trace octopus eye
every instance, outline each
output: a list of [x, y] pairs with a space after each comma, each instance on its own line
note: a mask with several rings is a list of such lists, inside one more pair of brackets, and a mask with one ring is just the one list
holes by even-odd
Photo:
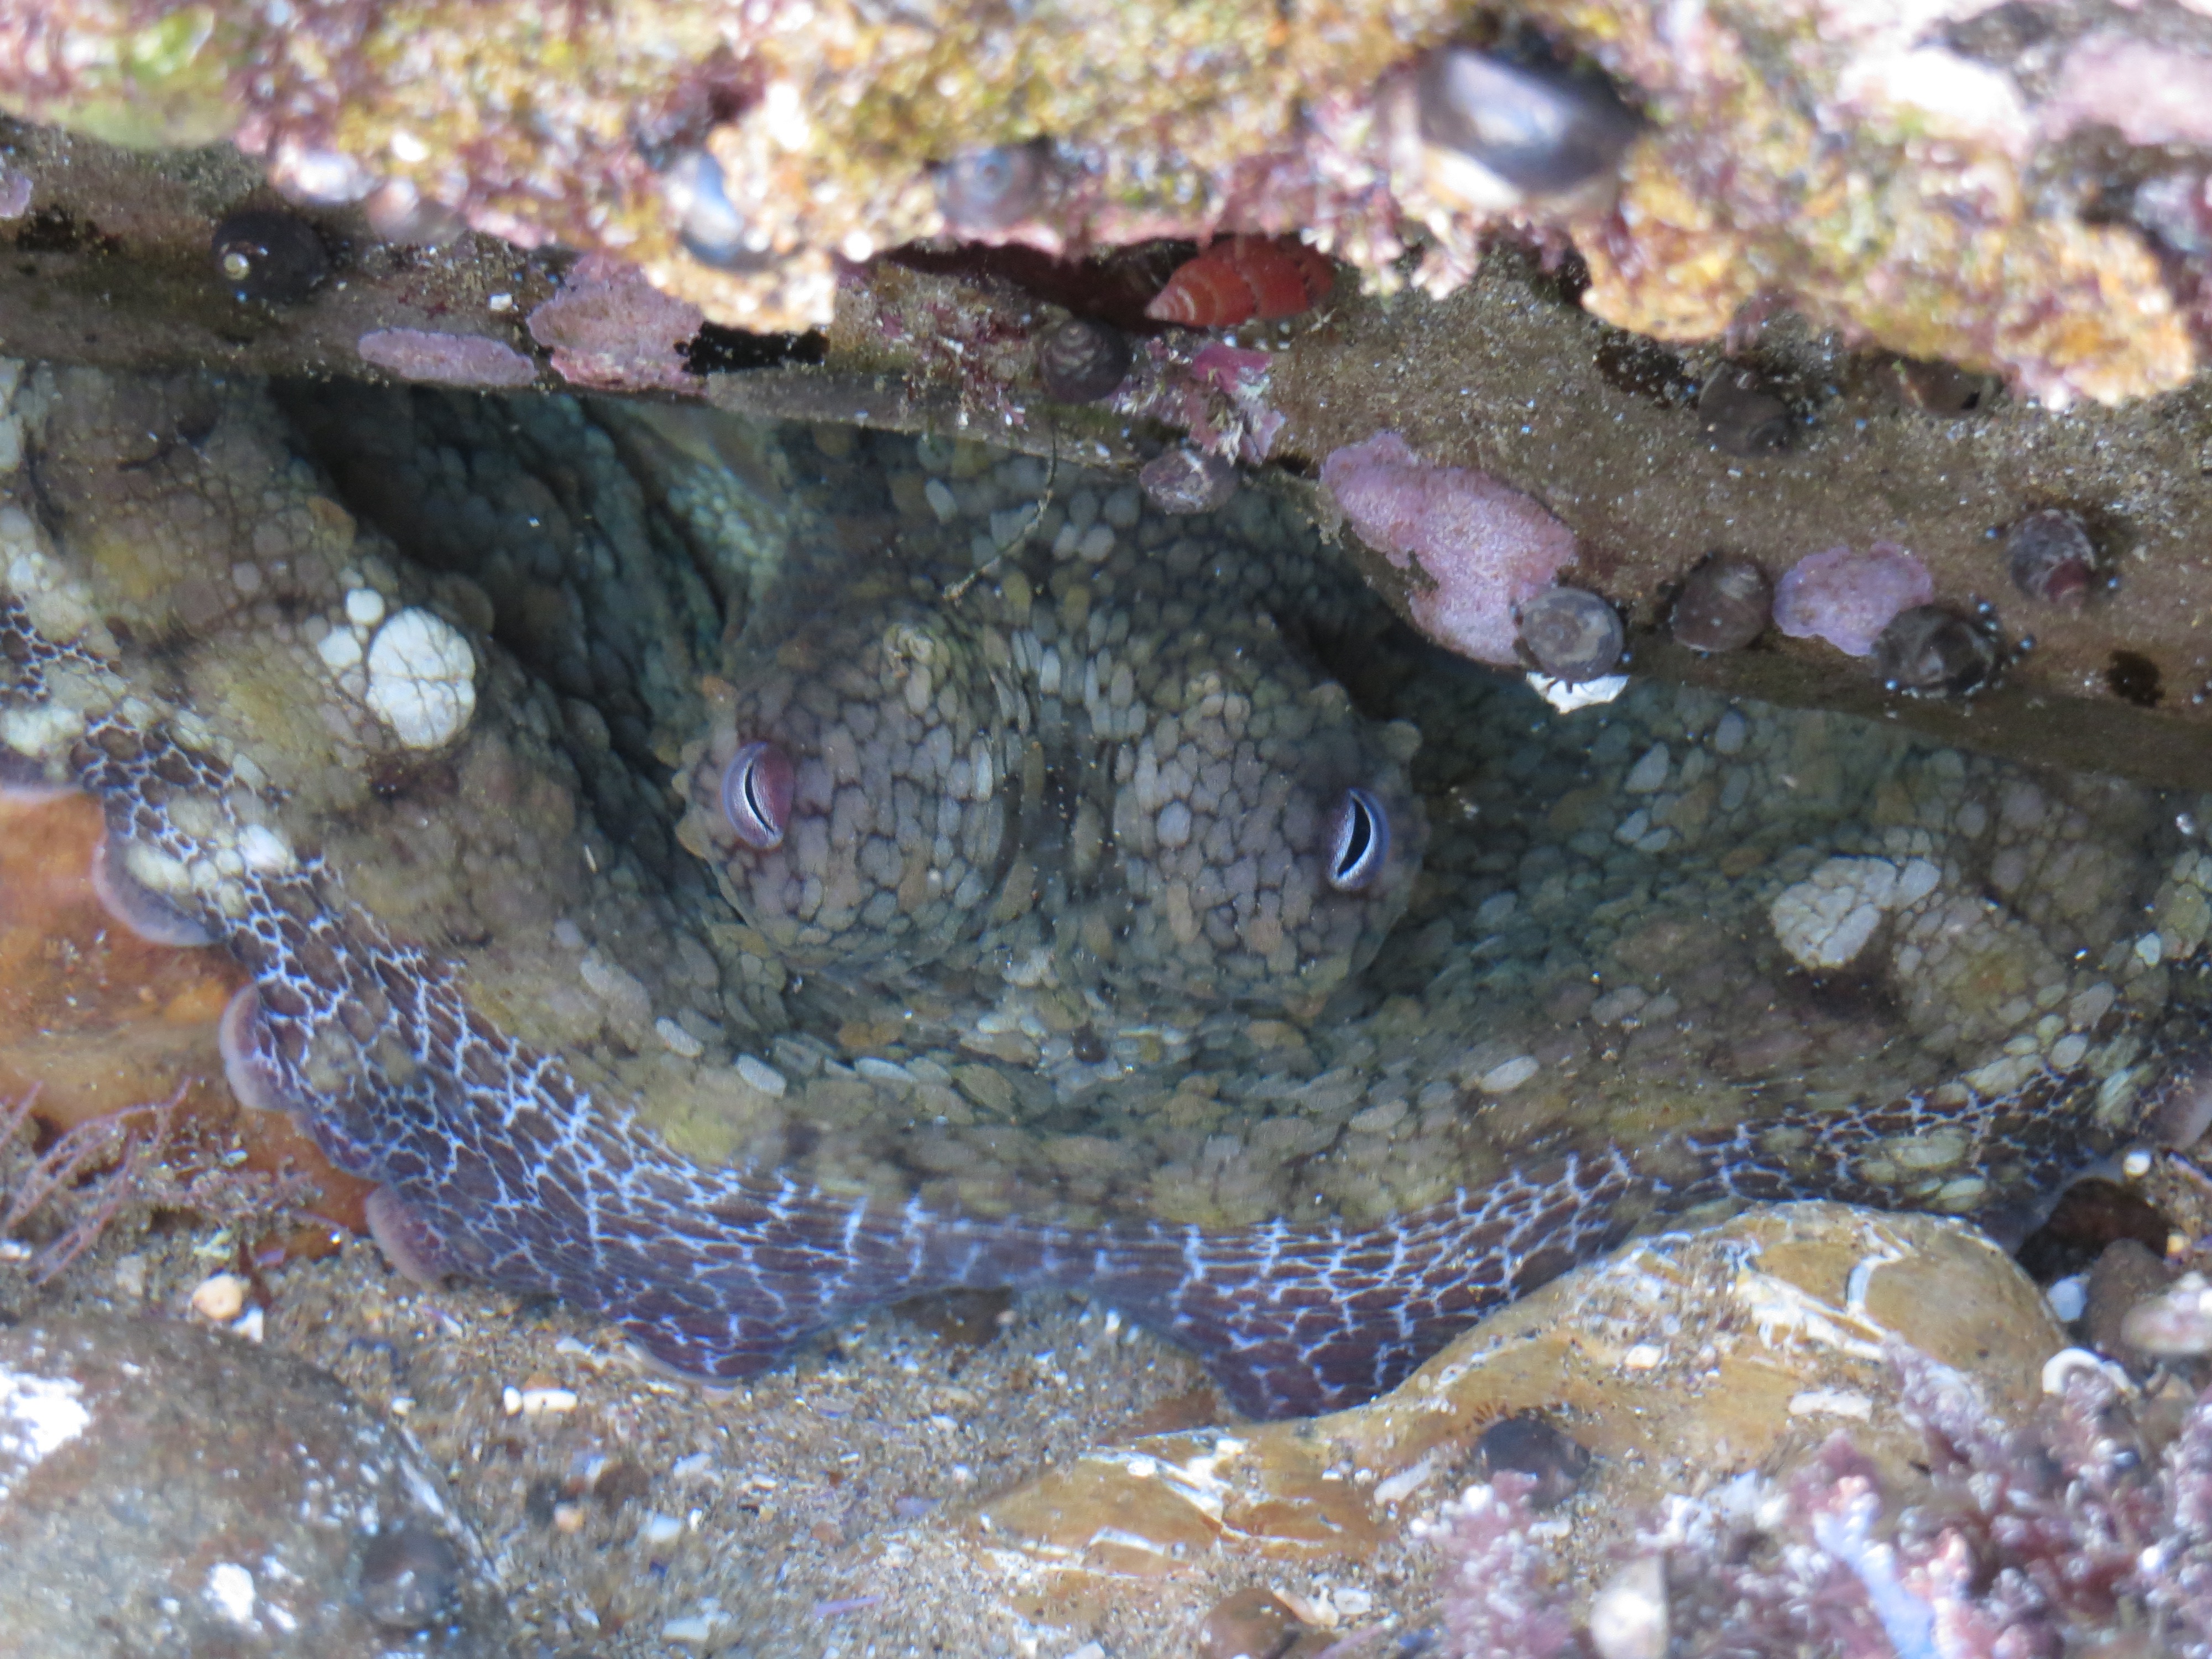
[[1389, 819], [1382, 803], [1368, 791], [1354, 787], [1346, 789], [1336, 809], [1332, 821], [1328, 879], [1334, 889], [1349, 893], [1363, 890], [1373, 883], [1388, 857], [1390, 840]]
[[787, 830], [794, 790], [795, 772], [790, 759], [779, 746], [758, 740], [740, 746], [723, 772], [720, 807], [733, 832], [748, 845], [764, 852], [781, 846]]

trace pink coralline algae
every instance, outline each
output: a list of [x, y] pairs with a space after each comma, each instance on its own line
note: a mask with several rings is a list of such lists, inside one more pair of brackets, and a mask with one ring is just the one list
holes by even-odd
[[1255, 465], [1266, 459], [1285, 422], [1285, 416], [1267, 402], [1274, 359], [1270, 353], [1212, 342], [1190, 352], [1187, 345], [1164, 338], [1146, 343], [1143, 374], [1116, 404], [1123, 412], [1148, 416], [1187, 428], [1193, 441], [1213, 454]]
[[1933, 578], [1924, 565], [1899, 544], [1877, 541], [1863, 554], [1846, 545], [1806, 556], [1781, 577], [1775, 588], [1773, 617], [1781, 633], [1795, 638], [1819, 637], [1850, 656], [1868, 657], [1886, 626], [1902, 611], [1928, 604], [1934, 597]]
[[[2212, 1656], [2212, 1392], [2198, 1399], [2162, 1455], [2144, 1437], [2121, 1381], [2091, 1355], [2076, 1351], [2054, 1358], [2046, 1386], [2056, 1389], [2025, 1428], [1996, 1419], [1973, 1380], [1910, 1348], [1891, 1349], [1905, 1413], [1925, 1433], [1932, 1492], [1921, 1502], [1900, 1505], [1876, 1468], [1840, 1433], [1781, 1485], [1745, 1475], [1698, 1498], [1674, 1498], [1638, 1531], [1638, 1555], [1663, 1560], [1662, 1601], [1674, 1659], [1731, 1659], [1745, 1654], [1820, 1654], [1844, 1659], [2045, 1659], [2089, 1652]], [[1533, 1514], [1510, 1476], [1472, 1491], [1441, 1518], [1443, 1659], [1610, 1651], [1550, 1610], [1560, 1604]], [[2124, 1648], [2106, 1644], [2118, 1630], [2139, 1638]]]
[[2135, 146], [2212, 145], [2212, 56], [2183, 50], [2166, 43], [2130, 38], [2118, 31], [2100, 31], [2076, 41], [2068, 52], [2055, 93], [2039, 113], [2046, 137], [2056, 140], [2081, 127], [2110, 126]]
[[1413, 586], [1407, 597], [1415, 621], [1431, 637], [1462, 654], [1497, 665], [1515, 665], [1517, 608], [1554, 584], [1561, 569], [1577, 562], [1579, 544], [1571, 531], [1533, 499], [1475, 470], [1426, 464], [1395, 432], [1382, 432], [1364, 442], [1335, 450], [1322, 464], [1322, 480], [1359, 537], [1402, 569], [1416, 560], [1429, 583]]
[[593, 253], [577, 260], [557, 293], [531, 313], [527, 323], [532, 338], [550, 350], [554, 368], [573, 385], [611, 391], [677, 390], [697, 385], [687, 370], [683, 345], [698, 334], [705, 319], [697, 307], [661, 293], [636, 268], [608, 255]]
[[1521, 1659], [1547, 1659], [1579, 1647], [1572, 1625], [1547, 1577], [1546, 1552], [1529, 1530], [1535, 1516], [1528, 1496], [1538, 1483], [1528, 1474], [1510, 1471], [1469, 1492], [1443, 1515], [1445, 1565], [1440, 1578], [1445, 1634], [1440, 1650], [1455, 1659], [1492, 1659], [1509, 1654]]
[[356, 346], [362, 361], [407, 380], [476, 387], [517, 387], [532, 384], [537, 375], [536, 365], [527, 357], [501, 343], [476, 336], [458, 335], [404, 328], [378, 330], [362, 335]]

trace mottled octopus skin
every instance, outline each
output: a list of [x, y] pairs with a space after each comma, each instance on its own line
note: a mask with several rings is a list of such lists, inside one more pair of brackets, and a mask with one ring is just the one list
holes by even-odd
[[[1121, 554], [1106, 568], [1118, 591], [1094, 601], [1081, 639], [1060, 632], [1047, 647], [962, 604], [923, 604], [900, 592], [856, 603], [854, 572], [788, 579], [738, 644], [730, 691], [711, 732], [686, 748], [690, 805], [678, 837], [716, 869], [726, 897], [789, 963], [855, 984], [913, 990], [969, 970], [987, 981], [1010, 964], [1048, 951], [1061, 982], [1090, 989], [1127, 1018], [1207, 1005], [1310, 1011], [1370, 963], [1403, 912], [1425, 839], [1425, 817], [1397, 750], [1288, 647], [1267, 617], [1264, 578], [1216, 568], [1202, 610], [1188, 599], [1193, 574], [1164, 559]], [[723, 809], [723, 775], [742, 746], [767, 740], [797, 768], [789, 823], [779, 848], [748, 845]], [[1333, 890], [1327, 873], [1333, 811], [1352, 787], [1379, 802], [1391, 823], [1391, 854], [1376, 878], [1354, 893]]]
[[1888, 1139], [1940, 1127], [1970, 1137], [1973, 1164], [2009, 1193], [2047, 1185], [2078, 1159], [2093, 1080], [2044, 1072], [2013, 1096], [1939, 1106], [1917, 1097], [1856, 1111], [1773, 1121], [1687, 1138], [1672, 1188], [1620, 1149], [1530, 1168], [1372, 1229], [1114, 1224], [1091, 1231], [952, 1217], [749, 1169], [704, 1169], [674, 1154], [617, 1103], [593, 1098], [559, 1058], [510, 1038], [471, 1009], [453, 970], [348, 905], [334, 874], [314, 862], [259, 869], [225, 857], [261, 810], [246, 785], [178, 737], [173, 717], [126, 698], [102, 714], [83, 688], [118, 684], [94, 653], [41, 636], [20, 602], [0, 599], [0, 714], [51, 711], [61, 681], [86, 717], [65, 757], [0, 752], [0, 782], [27, 787], [75, 783], [103, 801], [110, 837], [231, 872], [198, 902], [179, 899], [252, 973], [258, 1006], [242, 1027], [256, 1096], [293, 1111], [336, 1164], [380, 1183], [415, 1255], [432, 1266], [520, 1292], [552, 1292], [608, 1317], [663, 1364], [702, 1377], [735, 1380], [776, 1363], [811, 1336], [878, 1304], [938, 1287], [999, 1285], [1081, 1287], [1200, 1355], [1235, 1407], [1257, 1416], [1316, 1413], [1383, 1391], [1479, 1314], [1615, 1243], [1644, 1210], [1714, 1196], [1881, 1198], [1854, 1176], [1854, 1160]]

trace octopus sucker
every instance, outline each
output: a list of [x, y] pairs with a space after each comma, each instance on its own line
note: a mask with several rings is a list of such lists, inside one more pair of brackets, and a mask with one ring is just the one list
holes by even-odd
[[187, 948], [203, 947], [213, 943], [216, 936], [131, 872], [129, 844], [104, 835], [96, 843], [90, 860], [90, 882], [104, 909], [114, 921], [151, 944]]
[[[1081, 1288], [1202, 1358], [1232, 1404], [1258, 1416], [1320, 1411], [1388, 1389], [1482, 1310], [1690, 1206], [1804, 1196], [1985, 1212], [2053, 1185], [2133, 1130], [2138, 1103], [2203, 1055], [2191, 967], [2212, 926], [2212, 869], [2157, 798], [1659, 687], [1558, 722], [1512, 687], [1419, 653], [1317, 540], [1258, 488], [1213, 514], [1164, 518], [1130, 482], [939, 446], [899, 449], [755, 432], [676, 447], [618, 412], [322, 391], [313, 410], [234, 384], [198, 449], [122, 475], [99, 459], [145, 419], [106, 376], [40, 380], [44, 489], [117, 534], [35, 550], [125, 628], [40, 626], [51, 593], [0, 599], [2, 771], [98, 795], [113, 836], [185, 869], [266, 842], [173, 901], [252, 977], [223, 1026], [243, 1095], [294, 1113], [335, 1164], [377, 1183], [376, 1229], [401, 1267], [562, 1297], [608, 1320], [672, 1371], [741, 1378], [869, 1307], [937, 1287]], [[380, 726], [331, 640], [351, 616], [435, 615], [477, 666], [466, 718], [427, 746]], [[131, 693], [59, 720], [65, 687], [114, 680]]]

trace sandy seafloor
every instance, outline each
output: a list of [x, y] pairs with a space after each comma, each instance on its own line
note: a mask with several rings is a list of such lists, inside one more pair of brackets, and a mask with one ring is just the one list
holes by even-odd
[[[1518, 1144], [1641, 1133], [1775, 1105], [1850, 1100], [1973, 1073], [1989, 1085], [2043, 1061], [2124, 1070], [2107, 1013], [2156, 1007], [2166, 987], [2139, 940], [2148, 906], [2171, 959], [2192, 953], [2209, 924], [2197, 878], [2172, 805], [2133, 787], [2048, 775], [1913, 744], [1876, 725], [1727, 703], [1706, 693], [1640, 684], [1617, 703], [1563, 718], [1455, 665], [1378, 691], [1429, 733], [1416, 776], [1435, 829], [1425, 884], [1388, 963], [1391, 995], [1313, 1046], [1231, 1019], [1208, 1040], [1241, 1060], [1200, 1097], [1156, 1091], [1124, 1122], [1138, 1147], [1119, 1177], [1203, 1219], [1268, 1214], [1291, 1184], [1347, 1213], [1376, 1212], [1492, 1169]], [[1219, 1418], [1201, 1370], [1177, 1350], [1066, 1295], [957, 1308], [874, 1315], [778, 1370], [725, 1392], [661, 1380], [575, 1309], [463, 1286], [418, 1288], [358, 1237], [331, 1256], [264, 1271], [261, 1340], [329, 1369], [374, 1407], [401, 1418], [453, 1482], [500, 1562], [526, 1653], [1145, 1656], [1191, 1653], [1200, 1617], [1230, 1585], [1277, 1585], [1375, 1654], [1414, 1640], [1433, 1621], [1429, 1547], [1403, 1535], [1365, 1559], [1307, 1566], [1248, 1558], [1203, 1582], [1057, 1573], [983, 1541], [971, 1521], [978, 1502], [1103, 1442]], [[1778, 946], [1772, 906], [1843, 855], [1940, 867], [1942, 887], [1848, 975], [1806, 976]], [[38, 1302], [185, 1316], [192, 1289], [235, 1254], [206, 1226], [131, 1218]], [[1011, 461], [962, 501], [968, 526], [1020, 503], [1033, 463]], [[1980, 1195], [1973, 1170], [1937, 1164], [1923, 1191], [1954, 1210]]]
[[[1218, 1413], [1200, 1368], [1174, 1348], [1069, 1297], [1048, 1294], [969, 1307], [988, 1340], [939, 1335], [896, 1310], [855, 1324], [830, 1347], [726, 1392], [662, 1380], [642, 1369], [614, 1334], [565, 1307], [465, 1288], [427, 1291], [398, 1277], [366, 1238], [331, 1257], [268, 1273], [264, 1341], [330, 1370], [377, 1409], [396, 1413], [447, 1474], [501, 1564], [525, 1654], [1064, 1655], [1094, 1641], [1109, 1655], [1188, 1654], [1219, 1587], [1051, 1574], [981, 1547], [971, 1520], [975, 1503], [1091, 1446]], [[182, 1234], [88, 1259], [41, 1311], [111, 1307], [177, 1315], [211, 1265]], [[1422, 1623], [1424, 1547], [1401, 1541], [1368, 1562], [1285, 1570], [1256, 1560], [1232, 1576], [1369, 1612], [1346, 1626]], [[509, 1409], [507, 1391], [547, 1386], [574, 1392], [574, 1408], [526, 1414]], [[118, 1290], [121, 1272], [144, 1296]]]

